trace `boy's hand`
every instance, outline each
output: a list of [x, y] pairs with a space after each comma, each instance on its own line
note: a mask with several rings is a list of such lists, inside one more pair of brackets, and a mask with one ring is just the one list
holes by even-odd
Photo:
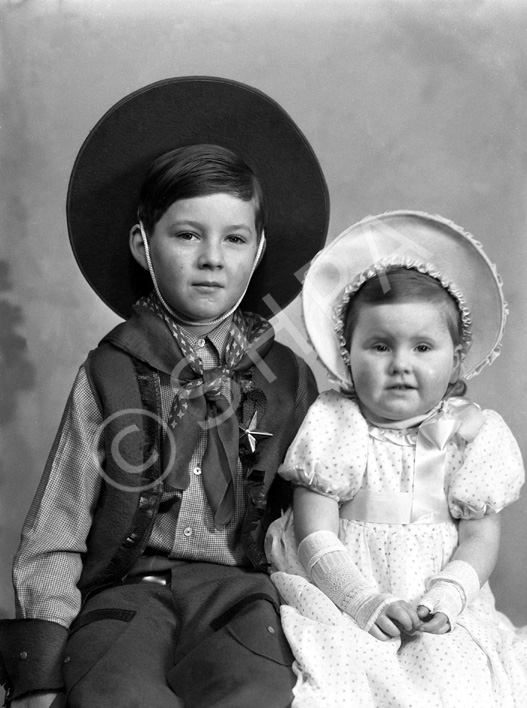
[[64, 692], [38, 692], [24, 696], [11, 702], [10, 708], [52, 708], [64, 708], [66, 705], [66, 700]]
[[422, 627], [422, 623], [416, 611], [406, 602], [401, 599], [384, 607], [376, 621], [369, 631], [370, 634], [381, 641], [386, 641], [403, 633], [411, 635]]
[[451, 631], [450, 623], [446, 614], [442, 612], [431, 613], [427, 607], [420, 605], [417, 609], [417, 614], [422, 621], [420, 627], [420, 631], [436, 634], [444, 634]]

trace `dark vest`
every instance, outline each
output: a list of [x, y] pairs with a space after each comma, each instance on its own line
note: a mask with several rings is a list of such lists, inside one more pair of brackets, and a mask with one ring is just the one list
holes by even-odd
[[[84, 595], [121, 580], [129, 571], [147, 546], [163, 490], [161, 478], [168, 454], [163, 448], [164, 431], [161, 412], [159, 362], [142, 347], [135, 344], [143, 337], [136, 326], [131, 332], [128, 321], [114, 329], [88, 357], [87, 366], [88, 377], [104, 421], [102, 432], [106, 455], [101, 492], [88, 538], [82, 573], [78, 586]], [[267, 399], [266, 413], [258, 423], [258, 428], [272, 433], [273, 437], [259, 441], [256, 457], [247, 471], [247, 511], [243, 525], [242, 540], [247, 556], [258, 571], [267, 568], [263, 545], [266, 528], [288, 502], [288, 488], [276, 472], [309, 406], [316, 396], [316, 386], [309, 368], [289, 348], [275, 342], [265, 357], [266, 370], [263, 374], [257, 366], [251, 369], [254, 385], [263, 390]], [[165, 336], [163, 322], [157, 318], [162, 327], [158, 332]], [[146, 346], [153, 347], [149, 338]], [[170, 347], [170, 339], [163, 343]], [[139, 356], [132, 354], [134, 348]]]

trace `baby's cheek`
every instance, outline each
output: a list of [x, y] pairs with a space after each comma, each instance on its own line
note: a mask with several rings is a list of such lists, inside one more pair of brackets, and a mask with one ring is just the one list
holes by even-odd
[[370, 370], [358, 370], [357, 375], [353, 375], [354, 387], [359, 398], [370, 399], [376, 395], [380, 389], [380, 376], [375, 374]]

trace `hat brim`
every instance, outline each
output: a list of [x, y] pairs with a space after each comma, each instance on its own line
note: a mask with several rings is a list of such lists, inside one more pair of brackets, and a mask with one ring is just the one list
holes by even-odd
[[491, 363], [498, 354], [507, 312], [499, 276], [478, 242], [466, 231], [452, 222], [440, 217], [414, 211], [395, 211], [367, 218], [348, 228], [324, 249], [313, 261], [306, 275], [302, 303], [306, 328], [310, 339], [321, 361], [338, 382], [345, 386], [350, 385], [350, 375], [340, 353], [340, 343], [336, 332], [334, 310], [342, 301], [345, 287], [379, 261], [396, 261], [401, 255], [418, 265], [431, 266], [459, 290], [470, 313], [472, 344], [464, 360], [462, 374], [466, 378], [476, 375], [487, 364]]
[[273, 100], [258, 90], [238, 82], [215, 77], [178, 77], [156, 82], [133, 93], [117, 103], [100, 119], [83, 144], [72, 170], [67, 197], [67, 220], [71, 245], [78, 264], [88, 283], [109, 307], [125, 319], [130, 315], [133, 304], [152, 289], [151, 277], [133, 260], [128, 243], [130, 229], [137, 221], [136, 212], [141, 185], [153, 160], [168, 150], [199, 143], [215, 144], [231, 149], [254, 169], [262, 181], [268, 205], [266, 232], [267, 248], [263, 259], [253, 277], [242, 304], [243, 308], [268, 316], [294, 299], [301, 287], [301, 272], [324, 243], [329, 219], [329, 199], [326, 183], [318, 160], [307, 140], [287, 113]]

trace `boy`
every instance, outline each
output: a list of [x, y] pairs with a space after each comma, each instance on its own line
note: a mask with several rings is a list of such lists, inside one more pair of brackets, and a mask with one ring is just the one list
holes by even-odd
[[[73, 169], [68, 198], [68, 222], [73, 249], [86, 278], [106, 303], [127, 319], [104, 338], [79, 371], [40, 485], [26, 521], [14, 568], [18, 619], [0, 622], [3, 675], [11, 705], [28, 707], [67, 706], [230, 708], [288, 706], [292, 698], [292, 657], [280, 627], [277, 595], [265, 571], [262, 542], [266, 527], [287, 500], [273, 482], [279, 464], [316, 392], [311, 372], [289, 349], [276, 343], [262, 311], [262, 295], [270, 294], [282, 305], [295, 294], [294, 274], [318, 250], [327, 228], [327, 191], [316, 158], [292, 121], [275, 103], [247, 86], [219, 79], [187, 78], [162, 81], [135, 93], [111, 109], [89, 135]], [[264, 278], [252, 277], [263, 258]], [[258, 167], [253, 171], [237, 152]], [[265, 180], [267, 204], [258, 174]]]

